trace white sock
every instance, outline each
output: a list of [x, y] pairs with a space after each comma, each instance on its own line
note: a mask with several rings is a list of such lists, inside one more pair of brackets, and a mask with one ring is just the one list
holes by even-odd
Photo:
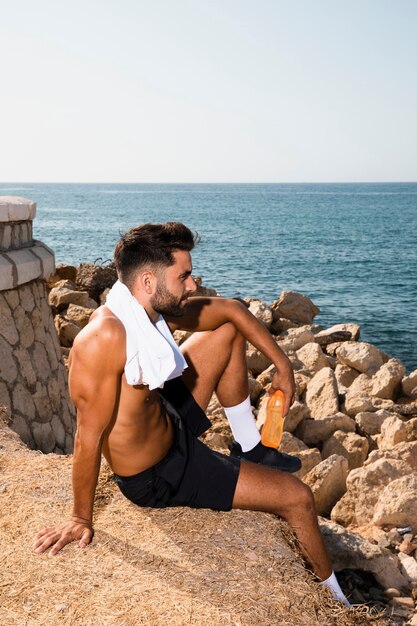
[[333, 570], [331, 576], [319, 584], [325, 585], [331, 590], [333, 594], [336, 599], [341, 601], [349, 607], [351, 607], [351, 605], [341, 589], [334, 572]]
[[248, 396], [244, 401], [237, 405], [230, 407], [223, 407], [231, 428], [234, 438], [241, 446], [244, 453], [252, 449], [260, 442], [261, 438], [254, 419], [250, 402], [250, 397]]

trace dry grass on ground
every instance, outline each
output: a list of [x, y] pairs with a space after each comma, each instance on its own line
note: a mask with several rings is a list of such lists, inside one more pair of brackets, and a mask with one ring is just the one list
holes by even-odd
[[388, 623], [380, 617], [367, 615], [364, 609], [349, 611], [315, 583], [292, 547], [288, 527], [270, 515], [248, 512], [220, 513], [177, 508], [162, 510], [139, 509], [125, 500], [111, 481], [108, 472], [102, 470], [98, 494], [95, 523], [96, 533], [93, 543], [83, 551], [72, 545], [54, 558], [35, 555], [30, 548], [33, 535], [41, 526], [63, 520], [70, 509], [70, 458], [28, 451], [6, 427], [0, 425], [0, 547], [2, 558], [0, 573], [0, 626], [76, 625], [81, 626], [191, 625], [198, 626], [272, 626], [356, 626], [368, 624], [383, 626]]

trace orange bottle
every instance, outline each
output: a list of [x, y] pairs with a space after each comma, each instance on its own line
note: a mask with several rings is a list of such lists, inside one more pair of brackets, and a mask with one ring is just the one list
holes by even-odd
[[282, 439], [284, 420], [284, 393], [280, 390], [276, 390], [270, 397], [267, 404], [266, 413], [266, 417], [261, 434], [261, 441], [263, 445], [273, 448], [278, 448]]

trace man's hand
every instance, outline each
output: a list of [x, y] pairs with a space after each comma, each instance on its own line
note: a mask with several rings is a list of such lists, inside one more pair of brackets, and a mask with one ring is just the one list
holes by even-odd
[[272, 379], [270, 389], [269, 387], [268, 393], [271, 394], [277, 390], [281, 390], [284, 394], [284, 418], [287, 414], [294, 400], [295, 394], [295, 385], [294, 376], [292, 368], [289, 368], [284, 371], [276, 371]]
[[84, 522], [74, 521], [67, 521], [56, 526], [42, 529], [36, 534], [33, 548], [36, 553], [41, 554], [51, 546], [53, 546], [48, 555], [54, 556], [66, 545], [74, 541], [79, 541], [79, 548], [85, 548], [92, 540], [94, 533], [92, 526]]

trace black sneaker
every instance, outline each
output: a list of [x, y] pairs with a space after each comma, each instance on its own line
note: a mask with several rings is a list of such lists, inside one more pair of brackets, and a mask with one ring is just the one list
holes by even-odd
[[230, 455], [237, 458], [255, 463], [261, 464], [283, 471], [291, 473], [298, 471], [301, 467], [301, 460], [298, 458], [285, 453], [282, 453], [275, 449], [265, 446], [260, 442], [252, 449], [246, 452], [243, 452], [240, 444], [235, 441], [233, 441], [229, 448], [230, 450]]

